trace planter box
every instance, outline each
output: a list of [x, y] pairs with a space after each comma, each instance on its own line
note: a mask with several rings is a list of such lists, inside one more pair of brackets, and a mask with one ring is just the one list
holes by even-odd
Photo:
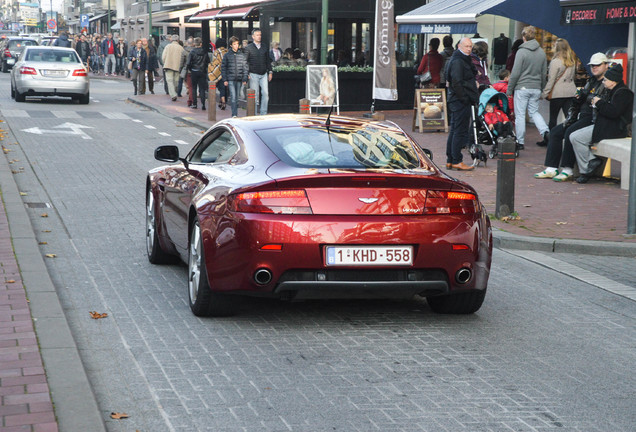
[[[269, 100], [268, 113], [297, 113], [299, 109], [299, 100], [305, 97], [306, 72], [275, 72], [272, 80], [269, 84]], [[340, 111], [369, 111], [372, 103], [372, 72], [343, 72], [338, 74]], [[409, 68], [397, 68], [398, 86], [398, 101], [388, 101], [376, 100], [375, 110], [395, 110], [412, 109], [414, 97], [413, 70]]]

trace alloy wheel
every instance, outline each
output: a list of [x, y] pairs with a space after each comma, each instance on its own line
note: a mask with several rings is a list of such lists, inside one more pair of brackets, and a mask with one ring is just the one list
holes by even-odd
[[196, 303], [200, 286], [201, 266], [201, 252], [200, 229], [198, 222], [197, 222], [192, 229], [189, 258], [188, 262], [189, 274], [188, 282], [189, 286], [189, 292], [190, 300], [192, 304]]

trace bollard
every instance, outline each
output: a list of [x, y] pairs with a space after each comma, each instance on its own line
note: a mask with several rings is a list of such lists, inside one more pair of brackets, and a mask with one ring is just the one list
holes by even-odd
[[501, 218], [509, 215], [514, 212], [515, 167], [516, 165], [515, 155], [516, 149], [516, 140], [512, 136], [499, 140], [498, 144], [499, 148], [499, 157], [498, 161], [495, 216]]
[[310, 100], [305, 98], [299, 100], [299, 113], [302, 114], [310, 114]]
[[254, 116], [255, 114], [256, 103], [255, 94], [255, 89], [247, 89], [246, 92], [247, 105], [246, 108], [246, 116]]
[[208, 120], [214, 122], [216, 121], [216, 84], [212, 82], [209, 82], [208, 91]]

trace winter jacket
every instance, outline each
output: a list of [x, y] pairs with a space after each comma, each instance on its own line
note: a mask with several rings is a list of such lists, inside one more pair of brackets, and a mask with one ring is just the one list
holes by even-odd
[[208, 77], [211, 82], [216, 83], [221, 79], [222, 75], [221, 69], [223, 57], [228, 53], [227, 48], [222, 47], [217, 49], [216, 49], [214, 53], [214, 57], [212, 62], [208, 68]]
[[88, 42], [86, 41], [81, 41], [76, 45], [76, 50], [82, 62], [86, 63], [88, 59], [90, 56], [90, 46]]
[[159, 67], [156, 51], [155, 47], [152, 44], [148, 43], [144, 48], [142, 44], [142, 46], [145, 50], [146, 51], [148, 60], [147, 61], [147, 65], [146, 69], [150, 71], [153, 71]]
[[136, 70], [145, 71], [147, 64], [147, 54], [143, 47], [138, 50], [136, 46], [135, 46], [130, 49], [129, 55], [129, 59], [133, 62], [132, 67], [133, 71], [135, 68]]
[[561, 59], [554, 57], [550, 63], [549, 68], [547, 84], [543, 90], [542, 97], [546, 99], [551, 90], [552, 92], [552, 98], [572, 98], [576, 93], [576, 87], [574, 83], [575, 73], [575, 66], [566, 67]]
[[198, 47], [193, 49], [190, 53], [189, 58], [189, 62], [187, 66], [189, 71], [203, 72], [207, 72], [207, 66], [209, 63], [209, 57], [206, 51], [202, 47]]
[[164, 48], [162, 55], [162, 61], [164, 69], [172, 70], [178, 72], [180, 71], [183, 66], [182, 60], [184, 51], [184, 49], [177, 41], [173, 41], [168, 45]]
[[547, 71], [547, 61], [545, 53], [536, 40], [532, 39], [520, 45], [515, 58], [509, 82], [508, 93], [511, 96], [515, 90], [523, 88], [528, 89], [536, 89], [541, 90], [545, 88]]
[[578, 120], [586, 120], [590, 123], [592, 122], [593, 112], [591, 105], [591, 99], [596, 96], [598, 96], [606, 89], [602, 84], [602, 80], [597, 79], [595, 76], [591, 76], [581, 91], [576, 95], [572, 101], [572, 104], [568, 112], [566, 123], [572, 124]]
[[[101, 41], [101, 53], [106, 56], [109, 54], [108, 51], [109, 39], [107, 38]], [[113, 54], [115, 54], [116, 49], [116, 45], [114, 40], [110, 39], [110, 43], [112, 44], [113, 50]]]
[[[506, 81], [498, 81], [492, 85], [493, 88], [499, 92], [502, 93], [506, 94], [507, 92], [508, 86], [508, 82]], [[508, 103], [509, 101], [508, 112], [510, 113], [514, 112], [514, 98], [510, 96], [508, 96]]]
[[510, 121], [507, 115], [502, 111], [497, 108], [494, 108], [493, 112], [490, 113], [486, 112], [484, 116], [484, 119], [486, 123], [490, 125], [494, 125], [499, 122], [508, 122]]
[[477, 71], [472, 63], [470, 55], [466, 55], [459, 50], [456, 50], [449, 61], [446, 74], [446, 80], [448, 84], [448, 106], [451, 111], [457, 111], [465, 106], [476, 105], [478, 102], [478, 88], [476, 82]]
[[230, 49], [227, 54], [223, 57], [222, 64], [222, 74], [223, 80], [229, 82], [234, 81], [247, 82], [248, 76], [248, 66], [246, 54], [238, 50], [236, 52]]
[[440, 83], [444, 84], [446, 82], [445, 75], [446, 77], [447, 66], [450, 59], [454, 51], [455, 50], [451, 47], [446, 47], [440, 54], [443, 60], [442, 67], [440, 75]]
[[71, 42], [66, 34], [62, 34], [57, 38], [53, 44], [53, 46], [66, 47], [70, 47], [72, 46]]
[[487, 72], [488, 65], [486, 60], [482, 60], [476, 54], [471, 54], [471, 60], [477, 71], [476, 79], [479, 85], [487, 87], [491, 85]]
[[259, 49], [254, 43], [250, 43], [245, 49], [246, 57], [249, 68], [249, 73], [252, 73], [262, 75], [272, 71], [271, 62], [267, 48], [263, 43]]
[[427, 54], [423, 56], [417, 71], [417, 74], [420, 75], [430, 70], [431, 76], [432, 78], [431, 83], [435, 84], [439, 84], [441, 80], [440, 73], [442, 69], [443, 61], [443, 57], [436, 51], [431, 50]]
[[622, 138], [627, 136], [627, 125], [632, 123], [632, 108], [634, 95], [632, 91], [621, 81], [600, 100], [596, 102], [597, 116], [594, 125], [592, 137], [592, 142], [596, 143], [604, 139]]

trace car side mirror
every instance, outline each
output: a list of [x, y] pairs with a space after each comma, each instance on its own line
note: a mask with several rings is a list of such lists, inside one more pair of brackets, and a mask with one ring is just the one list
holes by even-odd
[[431, 161], [433, 160], [433, 154], [431, 150], [424, 148], [422, 150]]
[[177, 146], [171, 145], [163, 145], [165, 146], [160, 146], [155, 149], [154, 155], [155, 159], [161, 161], [174, 163], [179, 161], [179, 150]]

